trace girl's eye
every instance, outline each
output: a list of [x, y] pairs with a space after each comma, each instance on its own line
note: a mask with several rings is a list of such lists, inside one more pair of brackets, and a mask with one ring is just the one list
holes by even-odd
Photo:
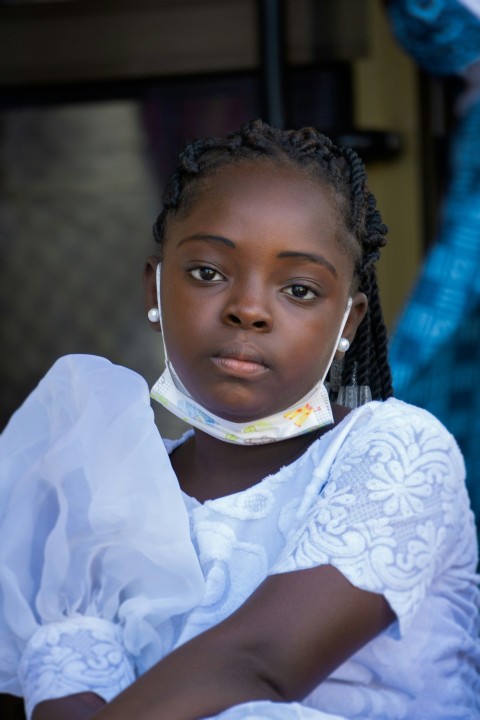
[[284, 291], [286, 294], [299, 300], [309, 300], [314, 299], [317, 295], [309, 286], [300, 284], [295, 284], [287, 287]]
[[217, 281], [223, 279], [223, 275], [219, 272], [213, 268], [209, 266], [200, 266], [189, 270], [190, 275], [197, 280], [206, 282]]

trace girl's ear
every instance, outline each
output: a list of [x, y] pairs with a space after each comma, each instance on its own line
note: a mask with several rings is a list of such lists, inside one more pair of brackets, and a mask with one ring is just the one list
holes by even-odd
[[342, 336], [348, 339], [352, 343], [355, 337], [358, 327], [364, 318], [366, 314], [368, 306], [368, 300], [365, 294], [361, 292], [357, 292], [352, 297], [352, 305]]
[[[146, 313], [153, 308], [158, 308], [156, 278], [156, 274], [157, 266], [159, 262], [159, 257], [152, 255], [147, 258], [143, 272], [144, 294], [144, 300]], [[150, 321], [151, 328], [157, 331], [161, 331], [160, 321]]]

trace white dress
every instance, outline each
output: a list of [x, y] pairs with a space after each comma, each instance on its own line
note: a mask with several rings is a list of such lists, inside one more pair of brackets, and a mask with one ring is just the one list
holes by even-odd
[[[399, 619], [347, 661], [300, 703], [251, 702], [226, 710], [217, 717], [222, 720], [337, 720], [466, 720], [480, 717], [479, 593], [475, 571], [477, 556], [473, 519], [465, 489], [463, 461], [454, 440], [431, 414], [398, 401], [372, 402], [350, 413], [344, 421], [315, 441], [299, 459], [245, 491], [202, 503], [181, 493], [153, 420], [146, 384], [137, 374], [93, 356], [71, 356], [59, 360], [12, 420], [0, 440], [0, 690], [25, 696], [28, 714], [39, 700], [90, 690], [109, 700], [176, 646], [224, 619], [269, 575], [331, 563], [357, 587], [383, 594]], [[167, 452], [178, 443], [166, 441]]]

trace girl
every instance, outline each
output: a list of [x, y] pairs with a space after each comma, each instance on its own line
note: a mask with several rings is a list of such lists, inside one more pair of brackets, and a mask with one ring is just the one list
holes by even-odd
[[225, 138], [188, 144], [165, 191], [163, 209], [154, 228], [160, 251], [145, 266], [146, 305], [152, 328], [162, 332], [167, 367], [151, 394], [175, 414], [188, 419], [195, 428], [178, 441], [160, 443], [141, 378], [100, 358], [77, 356], [59, 361], [6, 430], [2, 594], [2, 677], [5, 690], [24, 695], [28, 714], [36, 720], [64, 718], [192, 720], [196, 718], [411, 719], [476, 718], [480, 710], [480, 662], [475, 533], [465, 488], [462, 458], [453, 439], [430, 414], [393, 399], [374, 265], [387, 233], [365, 184], [364, 166], [353, 151], [338, 148], [312, 128], [283, 132], [256, 120]]

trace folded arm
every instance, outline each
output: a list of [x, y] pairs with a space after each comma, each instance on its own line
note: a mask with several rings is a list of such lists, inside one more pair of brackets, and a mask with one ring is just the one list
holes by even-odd
[[133, 717], [143, 720], [158, 720], [158, 716], [170, 720], [189, 720], [214, 715], [229, 707], [252, 700], [292, 701], [303, 698], [338, 666], [391, 623], [396, 618], [383, 596], [355, 588], [341, 573], [329, 565], [269, 577], [239, 609], [224, 621], [175, 650], [112, 701], [95, 712], [93, 700], [69, 698], [39, 704], [32, 720], [58, 720], [62, 715], [54, 712], [66, 702], [74, 703], [82, 701], [84, 714], [73, 715], [68, 712], [68, 717], [83, 720], [95, 713], [95, 720], [129, 720]]

